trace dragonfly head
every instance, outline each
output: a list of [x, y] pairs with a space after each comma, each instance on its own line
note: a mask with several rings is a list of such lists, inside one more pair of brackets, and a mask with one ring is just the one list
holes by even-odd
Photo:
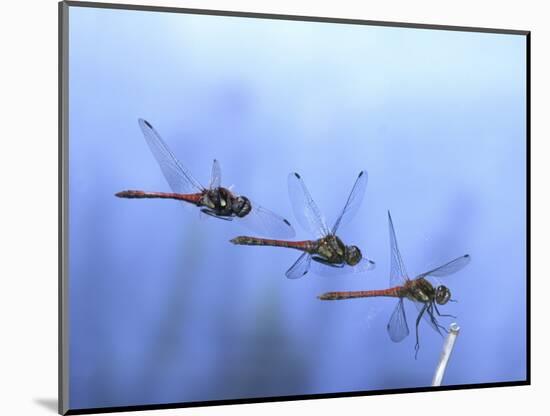
[[346, 246], [345, 255], [345, 260], [348, 265], [353, 266], [354, 266], [360, 262], [362, 258], [362, 255], [360, 249], [356, 246]]
[[235, 215], [240, 218], [245, 217], [251, 210], [252, 209], [250, 200], [247, 198], [243, 196], [239, 196], [235, 197], [232, 203], [232, 209]]
[[435, 299], [437, 304], [442, 305], [446, 304], [450, 299], [451, 297], [451, 293], [449, 289], [445, 286], [441, 285], [436, 288]]

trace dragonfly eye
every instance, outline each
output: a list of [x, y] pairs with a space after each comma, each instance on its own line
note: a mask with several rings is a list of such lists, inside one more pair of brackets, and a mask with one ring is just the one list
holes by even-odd
[[445, 286], [441, 285], [437, 287], [436, 292], [436, 300], [437, 304], [442, 305], [446, 304], [449, 300], [450, 300], [451, 296], [450, 290]]
[[346, 248], [345, 259], [347, 264], [351, 266], [353, 266], [360, 262], [362, 258], [362, 255], [360, 249], [356, 246], [347, 246]]
[[234, 213], [239, 217], [241, 218], [247, 215], [251, 210], [252, 209], [250, 201], [248, 198], [241, 196], [235, 198], [232, 205]]

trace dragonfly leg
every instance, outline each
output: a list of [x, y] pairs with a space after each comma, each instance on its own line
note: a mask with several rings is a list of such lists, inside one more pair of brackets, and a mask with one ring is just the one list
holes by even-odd
[[331, 263], [325, 259], [321, 257], [317, 256], [313, 256], [312, 259], [317, 262], [330, 267], [339, 268], [343, 268], [345, 264], [341, 263], [335, 264], [336, 263]]
[[454, 315], [448, 314], [441, 314], [438, 309], [436, 304], [433, 304], [436, 312], [439, 315], [437, 316], [445, 317], [449, 317], [454, 319], [458, 318]]
[[200, 210], [202, 211], [201, 212], [207, 215], [211, 216], [215, 218], [221, 219], [227, 221], [231, 221], [234, 219], [231, 217], [221, 216], [217, 214], [214, 211], [204, 208]]
[[[443, 326], [438, 323], [433, 313], [434, 304], [432, 302], [428, 307], [428, 312], [432, 323], [437, 330], [440, 335], [443, 336], [442, 332], [441, 334], [441, 329], [448, 334], [448, 330]], [[436, 310], [437, 312], [437, 307]]]
[[419, 337], [418, 330], [420, 321], [425, 311], [426, 311], [427, 305], [425, 304], [422, 308], [416, 320], [416, 335], [415, 354], [415, 360], [417, 359], [417, 355], [419, 350]]

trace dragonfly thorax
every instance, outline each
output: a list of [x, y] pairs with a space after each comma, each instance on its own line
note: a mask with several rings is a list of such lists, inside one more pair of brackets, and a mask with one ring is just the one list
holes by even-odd
[[424, 278], [419, 278], [414, 280], [408, 281], [405, 287], [408, 293], [408, 298], [415, 301], [425, 303], [430, 303], [435, 301], [437, 304], [442, 305], [446, 304], [450, 299], [451, 295], [450, 291], [446, 286], [440, 285], [435, 288], [429, 281]]
[[430, 282], [423, 278], [417, 278], [419, 279], [411, 280], [407, 281], [405, 286], [407, 295], [407, 298], [414, 301], [424, 303], [428, 303], [433, 302], [436, 292], [434, 288]]
[[347, 264], [354, 267], [362, 258], [361, 252], [357, 246], [346, 246], [339, 237], [332, 235], [328, 235], [318, 241], [317, 254], [323, 257], [328, 262], [334, 264]]
[[233, 216], [242, 217], [246, 216], [251, 210], [251, 204], [247, 197], [239, 196], [235, 196], [232, 192], [227, 189], [222, 187], [219, 187], [214, 189], [210, 189], [204, 192], [199, 204], [208, 208], [216, 215], [229, 217]]

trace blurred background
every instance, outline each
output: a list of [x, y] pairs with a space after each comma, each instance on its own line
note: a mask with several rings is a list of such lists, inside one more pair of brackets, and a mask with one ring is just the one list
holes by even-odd
[[[386, 298], [321, 303], [316, 296], [326, 291], [386, 288], [389, 282], [389, 247], [387, 209], [391, 209], [400, 249], [411, 277], [468, 252], [473, 257], [469, 267], [444, 281], [459, 302], [442, 307], [442, 313], [455, 314], [462, 329], [444, 381], [447, 385], [520, 380], [526, 378], [525, 314], [526, 250], [525, 207], [525, 38], [520, 36], [189, 15], [70, 7], [70, 249], [70, 408], [81, 408], [372, 390], [430, 385], [443, 339], [422, 321], [418, 360], [414, 359], [414, 332], [400, 344], [391, 343], [385, 328], [396, 301]], [[348, 244], [356, 244], [377, 264], [376, 270], [364, 274], [332, 278], [311, 274], [292, 282], [283, 275], [300, 253], [276, 248], [232, 246], [227, 240], [249, 232], [236, 223], [200, 218], [197, 210], [185, 209], [175, 200], [120, 200], [113, 195], [123, 189], [170, 190], [148, 148], [136, 122], [139, 116], [151, 121], [180, 161], [206, 186], [214, 157], [222, 163], [223, 184], [292, 220], [299, 239], [313, 238], [294, 221], [287, 193], [287, 173], [299, 171], [330, 225], [336, 219], [360, 170], [367, 169], [370, 178], [365, 199], [355, 219], [338, 233]], [[407, 303], [408, 326], [413, 329], [417, 310]]]

